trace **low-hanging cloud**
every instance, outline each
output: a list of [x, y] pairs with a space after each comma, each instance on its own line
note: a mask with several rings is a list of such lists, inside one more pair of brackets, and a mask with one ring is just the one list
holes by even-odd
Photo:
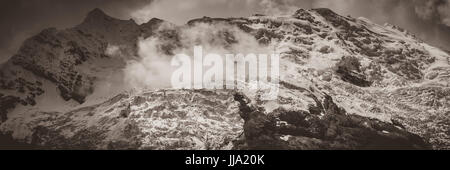
[[143, 39], [139, 40], [138, 44], [139, 52], [138, 50], [139, 59], [129, 61], [129, 62], [124, 70], [125, 74], [125, 82], [132, 88], [138, 89], [159, 88], [167, 88], [169, 84], [167, 77], [170, 77], [173, 70], [170, 66], [170, 57], [160, 52], [157, 47], [161, 44], [157, 38], [151, 37], [153, 38]]
[[256, 55], [261, 54], [271, 54], [273, 48], [268, 47], [271, 45], [262, 45], [257, 41], [255, 37], [243, 31], [236, 26], [225, 24], [216, 24], [198, 23], [192, 26], [179, 28], [169, 24], [161, 26], [158, 31], [177, 30], [177, 42], [182, 45], [171, 49], [170, 54], [163, 48], [168, 44], [176, 42], [166, 40], [164, 37], [153, 36], [146, 39], [140, 39], [138, 43], [138, 59], [129, 62], [124, 70], [125, 76], [125, 82], [127, 82], [130, 88], [137, 89], [170, 88], [172, 87], [171, 81], [172, 73], [178, 68], [170, 64], [172, 59], [177, 54], [184, 54], [191, 57], [191, 61], [194, 67], [202, 66], [206, 70], [210, 69], [203, 65], [202, 61], [197, 61], [193, 59], [194, 53], [194, 46], [201, 46], [203, 51], [203, 56], [212, 53], [220, 55], [225, 63], [226, 54], [241, 54], [246, 55], [251, 53]]

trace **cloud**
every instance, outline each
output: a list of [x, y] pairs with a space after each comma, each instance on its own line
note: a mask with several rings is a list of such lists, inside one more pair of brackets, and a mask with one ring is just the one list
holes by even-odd
[[447, 0], [445, 4], [438, 6], [438, 11], [440, 15], [441, 21], [443, 23], [450, 27], [450, 1], [448, 0]]
[[150, 38], [146, 39], [141, 39], [138, 44], [139, 52], [138, 50], [139, 60], [133, 60], [129, 62], [124, 70], [125, 74], [125, 81], [130, 86], [137, 89], [150, 88], [166, 88], [169, 84], [167, 77], [170, 77], [172, 71], [170, 65], [170, 61], [168, 57], [160, 52], [157, 47], [161, 42], [156, 38]]
[[450, 0], [430, 0], [426, 1], [422, 0], [414, 0], [416, 14], [422, 19], [427, 20], [436, 20], [439, 22], [448, 26], [450, 26]]
[[45, 28], [52, 27], [64, 28], [73, 26], [81, 22], [87, 12], [97, 7], [102, 9], [108, 14], [121, 19], [133, 18], [139, 23], [144, 23], [154, 17], [163, 19], [181, 25], [192, 19], [205, 16], [214, 17], [243, 17], [258, 13], [271, 15], [278, 14], [290, 14], [300, 8], [306, 9], [313, 8], [329, 8], [342, 15], [350, 15], [354, 17], [362, 16], [380, 24], [389, 23], [408, 29], [422, 39], [433, 45], [450, 49], [450, 12], [450, 5], [449, 0], [129, 0], [125, 1], [121, 0], [1, 0], [0, 5], [0, 31], [2, 35], [0, 39], [0, 62], [15, 53], [24, 39], [33, 35]]
[[[299, 7], [309, 3], [308, 1], [290, 0], [281, 0], [277, 1], [269, 0], [248, 0], [248, 3], [252, 4], [257, 7], [257, 11], [260, 13], [270, 15], [283, 15], [292, 14], [299, 9]], [[304, 3], [303, 5], [301, 4]]]
[[[171, 82], [172, 74], [177, 68], [171, 65], [171, 59], [177, 54], [184, 54], [191, 57], [191, 62], [195, 68], [199, 65], [203, 65], [202, 61], [198, 61], [194, 60], [194, 46], [201, 46], [203, 50], [203, 56], [212, 53], [220, 55], [225, 63], [225, 54], [238, 54], [240, 53], [245, 55], [250, 53], [257, 54], [271, 54], [273, 48], [262, 45], [251, 35], [234, 26], [226, 24], [216, 24], [212, 25], [204, 23], [198, 23], [193, 26], [187, 27], [177, 28], [170, 24], [160, 27], [158, 31], [166, 32], [169, 31], [177, 31], [177, 38], [169, 39], [165, 37], [150, 37], [146, 39], [140, 39], [138, 43], [138, 60], [134, 60], [129, 62], [124, 70], [125, 76], [125, 82], [128, 82], [129, 86], [134, 89], [172, 88]], [[174, 43], [182, 46], [171, 46], [171, 52], [167, 53], [166, 46]], [[204, 67], [205, 71], [210, 68]]]

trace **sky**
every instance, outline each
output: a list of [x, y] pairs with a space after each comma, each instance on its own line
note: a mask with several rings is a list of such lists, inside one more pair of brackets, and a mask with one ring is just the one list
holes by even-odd
[[109, 15], [121, 19], [128, 19], [132, 18], [139, 23], [144, 23], [154, 17], [163, 19], [181, 25], [192, 19], [205, 16], [214, 17], [241, 17], [250, 16], [257, 13], [270, 15], [291, 14], [298, 9], [323, 8], [329, 8], [342, 15], [356, 17], [365, 17], [379, 24], [390, 23], [406, 29], [415, 34], [424, 41], [441, 48], [450, 50], [450, 0], [0, 0], [0, 63], [5, 61], [16, 52], [24, 40], [38, 33], [43, 29], [51, 27], [62, 29], [72, 27], [82, 22], [87, 13], [96, 7], [103, 10]]

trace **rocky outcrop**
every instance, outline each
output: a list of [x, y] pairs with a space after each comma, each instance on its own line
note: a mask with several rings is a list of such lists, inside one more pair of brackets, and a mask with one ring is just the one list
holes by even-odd
[[282, 109], [275, 110], [273, 113], [265, 114], [260, 108], [250, 105], [249, 100], [244, 95], [237, 93], [234, 99], [240, 103], [240, 115], [245, 120], [244, 127], [245, 138], [238, 142], [237, 148], [242, 149], [284, 149], [289, 150], [296, 149], [358, 149], [356, 150], [365, 149], [405, 149], [409, 150], [414, 149], [431, 149], [431, 145], [417, 135], [408, 132], [400, 127], [377, 120], [355, 115], [347, 115], [344, 109], [338, 107], [330, 96], [326, 97], [322, 104], [325, 113], [321, 117], [306, 111], [290, 111]]
[[20, 103], [20, 101], [21, 101], [19, 97], [9, 96], [5, 96], [2, 94], [0, 94], [0, 124], [5, 121], [7, 120], [7, 116], [8, 110], [13, 109], [16, 105]]
[[361, 65], [358, 59], [354, 57], [349, 56], [351, 57], [344, 56], [338, 64], [337, 62], [336, 69], [336, 73], [339, 74], [342, 80], [353, 84], [357, 86], [364, 87], [368, 87], [373, 83], [366, 80], [366, 77], [363, 72], [362, 74], [361, 69], [360, 70]]

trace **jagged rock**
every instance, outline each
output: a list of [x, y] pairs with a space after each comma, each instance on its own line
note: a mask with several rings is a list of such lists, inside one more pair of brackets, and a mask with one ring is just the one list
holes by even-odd
[[227, 23], [231, 20], [224, 18], [216, 18], [206, 17], [205, 15], [205, 17], [197, 19], [194, 19], [187, 22], [188, 25], [192, 26], [198, 23], [206, 23], [211, 24], [223, 22], [223, 23]]
[[[263, 113], [257, 107], [251, 106], [242, 94], [235, 94], [235, 98], [240, 104], [240, 111], [245, 121], [244, 126], [245, 142], [247, 145], [240, 149], [265, 149], [430, 149], [431, 145], [426, 142], [418, 136], [402, 129], [398, 129], [393, 125], [376, 120], [354, 115], [346, 115], [345, 111], [337, 106], [333, 101], [331, 97], [327, 95], [323, 103], [326, 113], [324, 117], [320, 118], [308, 112], [289, 111], [281, 109], [275, 111], [279, 117], [274, 117]], [[277, 120], [284, 121], [288, 124], [277, 125]]]
[[131, 110], [130, 106], [131, 108], [130, 103], [125, 109], [121, 110], [120, 115], [122, 118], [127, 118], [131, 112]]
[[337, 73], [341, 76], [342, 80], [353, 84], [362, 87], [369, 87], [372, 83], [366, 80], [366, 76], [362, 73], [361, 73], [359, 60], [357, 58], [353, 57], [343, 57], [341, 61], [336, 65], [337, 68], [336, 73]]
[[315, 11], [323, 17], [332, 24], [333, 24], [334, 27], [343, 27], [343, 29], [348, 29], [350, 26], [350, 24], [341, 16], [337, 14], [333, 11], [329, 9], [325, 8], [319, 8], [313, 10]]
[[0, 124], [8, 119], [7, 118], [7, 114], [8, 110], [12, 109], [20, 102], [20, 98], [19, 97], [11, 96], [3, 96], [3, 94], [1, 94], [0, 97]]

